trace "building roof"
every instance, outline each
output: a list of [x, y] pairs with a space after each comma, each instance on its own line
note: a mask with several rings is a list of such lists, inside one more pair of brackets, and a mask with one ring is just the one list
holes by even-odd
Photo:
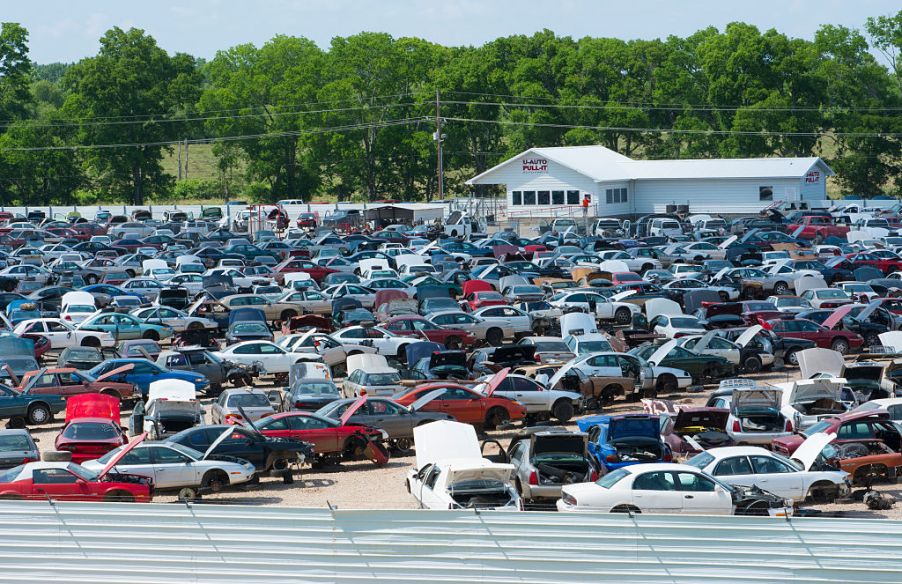
[[505, 161], [469, 180], [467, 184], [494, 184], [492, 176], [498, 170], [528, 156], [544, 158], [573, 170], [597, 182], [622, 181], [626, 180], [746, 178], [803, 178], [815, 164], [822, 166], [828, 177], [836, 174], [819, 157], [718, 159], [650, 160], [634, 160], [602, 146], [587, 146], [559, 147], [529, 149]]

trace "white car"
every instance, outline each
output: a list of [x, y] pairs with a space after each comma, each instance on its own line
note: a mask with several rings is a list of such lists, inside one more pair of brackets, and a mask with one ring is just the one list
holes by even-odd
[[45, 286], [52, 276], [51, 272], [45, 268], [29, 264], [22, 264], [20, 265], [10, 266], [0, 270], [0, 275], [25, 281], [35, 281], [40, 283]]
[[848, 473], [838, 470], [811, 470], [817, 457], [829, 441], [831, 436], [815, 433], [819, 438], [813, 442], [810, 438], [794, 452], [792, 460], [761, 447], [745, 446], [713, 448], [700, 453], [688, 460], [687, 464], [705, 472], [726, 483], [737, 486], [757, 487], [785, 499], [792, 499], [796, 504], [812, 498], [823, 503], [823, 493], [835, 493], [834, 497], [846, 495], [849, 491]]
[[710, 260], [723, 260], [726, 256], [726, 251], [718, 246], [708, 242], [692, 242], [679, 244], [668, 255], [685, 260], [697, 261]]
[[203, 278], [201, 275], [194, 273], [181, 273], [170, 279], [168, 283], [171, 286], [176, 286], [184, 288], [188, 291], [189, 295], [192, 296], [199, 294], [204, 289], [203, 284]]
[[[535, 380], [523, 375], [513, 374], [507, 374], [493, 391], [491, 395], [499, 395], [521, 403], [526, 407], [528, 416], [545, 420], [554, 418], [562, 423], [566, 423], [581, 409], [582, 395], [576, 392], [556, 389], [548, 389]], [[495, 376], [487, 376], [478, 380], [483, 383], [475, 387], [476, 391], [485, 392], [487, 386], [485, 382]]]
[[819, 309], [822, 308], [834, 308], [844, 304], [848, 304], [853, 302], [849, 294], [842, 290], [835, 288], [812, 288], [804, 291], [800, 296], [809, 302], [813, 308]]
[[415, 427], [413, 431], [416, 448], [416, 466], [407, 473], [406, 488], [423, 509], [468, 509], [514, 511], [522, 510], [521, 499], [514, 485], [515, 467], [511, 464], [491, 462], [483, 457], [473, 425], [441, 420]]
[[27, 333], [36, 334], [46, 337], [50, 342], [50, 349], [60, 349], [79, 346], [110, 347], [115, 346], [115, 338], [111, 333], [98, 331], [84, 330], [77, 328], [65, 320], [50, 318], [26, 320], [17, 324], [13, 331], [17, 336]]
[[276, 344], [293, 353], [304, 353], [320, 355], [324, 363], [333, 368], [344, 364], [350, 355], [366, 353], [376, 353], [377, 349], [365, 338], [362, 343], [342, 342], [330, 335], [312, 330], [303, 333], [288, 335], [280, 339]]
[[351, 326], [332, 333], [332, 337], [343, 344], [359, 344], [363, 341], [371, 341], [379, 354], [389, 356], [396, 356], [402, 360], [406, 360], [406, 346], [412, 343], [421, 342], [418, 338], [397, 335], [381, 327]]
[[160, 291], [164, 286], [160, 281], [152, 278], [139, 277], [130, 279], [123, 283], [120, 288], [126, 292], [139, 294], [146, 299], [152, 302], [158, 298]]
[[632, 316], [641, 310], [637, 305], [630, 303], [613, 301], [597, 293], [575, 289], [569, 289], [557, 293], [549, 299], [549, 304], [562, 310], [570, 308], [577, 308], [594, 315], [598, 320], [614, 320], [617, 324], [624, 325], [629, 324], [632, 320]]
[[271, 342], [265, 341], [245, 341], [230, 346], [221, 351], [211, 352], [220, 359], [251, 366], [257, 363], [261, 364], [267, 373], [287, 376], [292, 365], [299, 362], [316, 361], [321, 361], [321, 356], [305, 353], [292, 353]]
[[362, 307], [372, 309], [374, 306], [376, 293], [375, 291], [357, 284], [345, 283], [328, 287], [321, 292], [326, 296], [334, 300], [338, 298], [350, 297], [360, 302]]
[[141, 308], [131, 311], [132, 315], [146, 322], [157, 324], [165, 324], [171, 328], [176, 332], [183, 332], [187, 330], [216, 329], [218, 326], [215, 320], [200, 317], [190, 316], [180, 310], [166, 306], [151, 306], [153, 307]]
[[505, 331], [505, 336], [515, 338], [525, 335], [532, 334], [532, 318], [526, 311], [510, 306], [485, 306], [471, 313], [476, 317], [488, 323], [495, 324], [500, 328]]
[[767, 298], [766, 301], [772, 303], [779, 312], [793, 314], [813, 309], [811, 305], [806, 299], [797, 296], [781, 295], [774, 295]]
[[[203, 453], [173, 442], [148, 442], [139, 444], [126, 453], [114, 468], [123, 473], [139, 475], [153, 479], [155, 490], [179, 490], [179, 498], [192, 499], [205, 492], [214, 492], [225, 486], [246, 483], [252, 479], [256, 471], [254, 465], [241, 459], [219, 460], [215, 457], [208, 457], [215, 449], [223, 438], [229, 436], [233, 431], [230, 427]], [[85, 462], [82, 466], [96, 472], [101, 471], [126, 445], [111, 451], [99, 459]]]
[[732, 515], [734, 511], [733, 490], [692, 466], [672, 463], [648, 463], [632, 465], [613, 470], [595, 482], [564, 485], [562, 489], [562, 497], [557, 503], [557, 510], [563, 512], [577, 512], [590, 511], [610, 513], [620, 512], [678, 514]]
[[207, 271], [206, 276], [218, 275], [227, 276], [231, 278], [233, 285], [239, 288], [244, 288], [249, 289], [258, 284], [267, 284], [271, 281], [267, 278], [258, 276], [247, 276], [234, 267], [219, 267]]
[[681, 314], [679, 315], [671, 315], [659, 314], [652, 319], [649, 323], [649, 328], [669, 339], [690, 335], [700, 335], [707, 332], [704, 326], [699, 319], [693, 316]]
[[615, 260], [622, 261], [627, 267], [629, 271], [641, 273], [651, 269], [659, 269], [663, 267], [660, 261], [651, 257], [635, 257], [624, 251], [616, 250], [606, 250], [598, 253], [602, 260]]

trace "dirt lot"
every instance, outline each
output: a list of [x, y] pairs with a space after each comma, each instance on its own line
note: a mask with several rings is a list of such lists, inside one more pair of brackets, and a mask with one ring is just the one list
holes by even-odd
[[[378, 469], [368, 462], [345, 463], [338, 467], [319, 469], [303, 468], [293, 484], [284, 484], [281, 479], [263, 478], [260, 484], [252, 487], [238, 487], [204, 497], [203, 501], [212, 504], [272, 505], [302, 507], [321, 507], [401, 509], [416, 508], [416, 502], [406, 491], [404, 485], [406, 473], [414, 466], [415, 459], [413, 455], [404, 457], [392, 457], [388, 465]], [[860, 501], [813, 507], [825, 513], [840, 516], [902, 519], [902, 503], [890, 511], [878, 512], [868, 511]], [[61, 428], [62, 416], [58, 416], [58, 422], [32, 431], [42, 450], [52, 450], [55, 437]], [[674, 394], [666, 397], [682, 404], [703, 405], [708, 395], [717, 386], [708, 386], [701, 392]], [[773, 383], [794, 380], [798, 374], [797, 368], [751, 376], [761, 381]], [[641, 403], [618, 402], [606, 410], [609, 414], [641, 411]], [[517, 429], [505, 431], [490, 432], [489, 436], [506, 444]], [[896, 485], [882, 485], [877, 490], [889, 492], [902, 502], [902, 488]], [[178, 502], [173, 494], [161, 494], [156, 497], [157, 502]], [[269, 379], [265, 379], [259, 387], [270, 389]], [[124, 423], [129, 413], [122, 413]], [[209, 400], [205, 400], [205, 405], [209, 407]]]

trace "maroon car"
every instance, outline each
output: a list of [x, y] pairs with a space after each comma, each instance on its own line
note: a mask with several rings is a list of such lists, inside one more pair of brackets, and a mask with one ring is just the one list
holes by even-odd
[[98, 458], [110, 451], [128, 443], [127, 435], [120, 425], [120, 407], [119, 400], [111, 396], [97, 393], [88, 393], [69, 397], [67, 401], [65, 424], [55, 440], [55, 449], [72, 452], [72, 462], [79, 463]]
[[787, 337], [807, 339], [815, 342], [818, 347], [832, 349], [843, 354], [861, 349], [865, 340], [858, 334], [843, 330], [830, 329], [806, 319], [796, 319], [792, 320], [768, 320], [765, 325], [780, 337]]
[[461, 329], [447, 328], [439, 326], [420, 316], [410, 315], [412, 316], [400, 316], [390, 319], [384, 324], [384, 328], [396, 334], [406, 336], [425, 336], [429, 341], [442, 344], [451, 349], [455, 349], [474, 345], [477, 340], [476, 336], [469, 332]]
[[742, 307], [741, 316], [744, 322], [749, 325], [757, 324], [774, 319], [778, 319], [785, 318], [787, 315], [779, 311], [773, 303], [762, 301], [743, 301], [739, 303]]
[[835, 416], [826, 417], [802, 432], [774, 439], [772, 443], [772, 450], [788, 457], [810, 436], [817, 433], [837, 434], [837, 438], [831, 443], [839, 448], [843, 443], [870, 441], [881, 442], [896, 452], [902, 451], [902, 437], [890, 418], [888, 412], [882, 409], [857, 412], [851, 412]]
[[319, 283], [329, 274], [337, 272], [336, 270], [319, 265], [307, 259], [294, 257], [290, 257], [273, 268], [274, 276], [277, 281], [280, 285], [284, 283], [285, 273], [291, 273], [304, 272], [309, 274], [312, 279]]

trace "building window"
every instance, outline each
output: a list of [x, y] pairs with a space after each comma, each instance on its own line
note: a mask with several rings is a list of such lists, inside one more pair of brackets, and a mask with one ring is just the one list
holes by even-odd
[[550, 191], [538, 191], [538, 205], [550, 205]]
[[622, 188], [621, 191], [621, 202], [625, 204], [628, 200], [627, 195], [628, 189], [626, 188]]
[[552, 191], [552, 204], [557, 205], [565, 205], [565, 196], [564, 191]]
[[576, 205], [580, 204], [579, 191], [575, 190], [567, 190], [567, 205]]
[[609, 204], [613, 204], [613, 189], [606, 189], [605, 193], [606, 195], [606, 203]]
[[523, 205], [536, 205], [536, 191], [523, 191]]
[[759, 201], [773, 201], [773, 186], [760, 186], [759, 189]]
[[512, 191], [512, 205], [522, 205], [522, 195], [521, 191]]

